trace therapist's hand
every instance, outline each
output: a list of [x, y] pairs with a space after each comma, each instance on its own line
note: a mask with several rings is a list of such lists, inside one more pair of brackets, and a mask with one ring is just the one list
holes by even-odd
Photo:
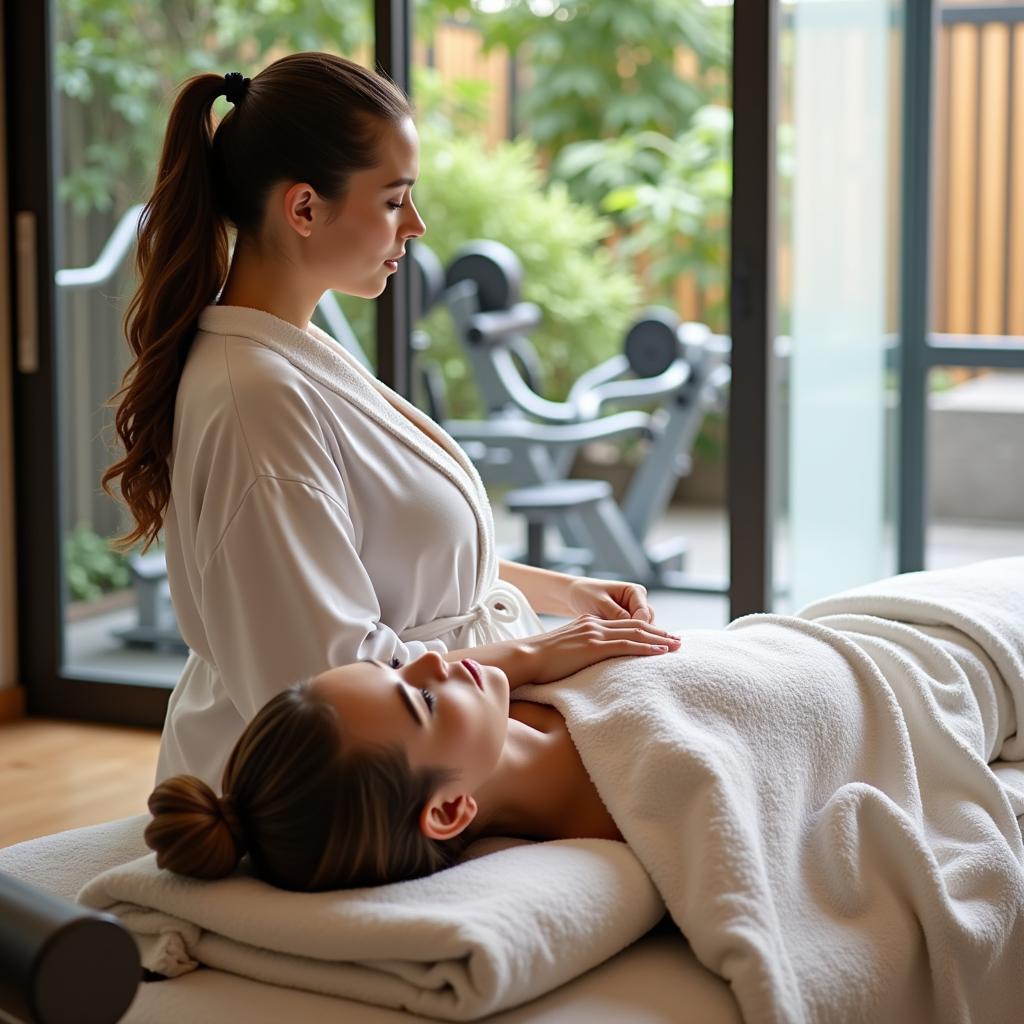
[[647, 591], [641, 584], [582, 577], [572, 581], [567, 587], [566, 600], [572, 611], [578, 615], [590, 614], [604, 620], [625, 619], [635, 619], [649, 623], [654, 622], [654, 613], [647, 601]]
[[617, 657], [658, 655], [678, 650], [680, 637], [637, 619], [603, 620], [587, 613], [549, 632], [527, 638], [522, 642], [527, 653], [521, 666], [525, 671], [523, 681], [538, 684], [553, 682], [602, 661]]

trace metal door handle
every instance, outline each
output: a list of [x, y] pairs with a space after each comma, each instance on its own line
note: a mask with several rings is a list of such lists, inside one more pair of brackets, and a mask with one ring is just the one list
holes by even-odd
[[37, 262], [37, 221], [35, 211], [17, 211], [15, 218], [16, 272], [17, 288], [17, 365], [20, 372], [26, 374], [36, 373], [39, 368]]

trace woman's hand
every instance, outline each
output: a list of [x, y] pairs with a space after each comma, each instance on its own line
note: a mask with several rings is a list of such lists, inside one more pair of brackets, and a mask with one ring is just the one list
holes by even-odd
[[679, 637], [639, 619], [621, 619], [607, 620], [586, 614], [565, 625], [526, 640], [528, 665], [523, 682], [541, 684], [556, 681], [601, 661], [616, 657], [658, 655], [677, 649], [680, 643]]
[[647, 591], [641, 584], [582, 577], [569, 582], [566, 591], [566, 600], [572, 612], [579, 614], [590, 614], [605, 620], [624, 619], [636, 619], [646, 623], [654, 622], [654, 614], [647, 602]]

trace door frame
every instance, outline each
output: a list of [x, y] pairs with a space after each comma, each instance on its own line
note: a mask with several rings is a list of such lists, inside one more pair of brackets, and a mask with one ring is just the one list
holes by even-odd
[[[62, 408], [55, 275], [59, 224], [53, 201], [58, 172], [54, 143], [58, 136], [53, 88], [54, 15], [51, 0], [3, 4], [9, 212], [13, 347], [12, 386], [14, 456], [18, 666], [30, 714], [158, 727], [163, 723], [171, 690], [163, 683], [116, 682], [99, 674], [63, 671], [65, 596], [61, 562], [60, 487]], [[404, 265], [377, 302], [377, 354], [380, 378], [407, 396], [409, 392], [410, 269]], [[412, 0], [375, 0], [376, 65], [404, 88], [409, 89]]]

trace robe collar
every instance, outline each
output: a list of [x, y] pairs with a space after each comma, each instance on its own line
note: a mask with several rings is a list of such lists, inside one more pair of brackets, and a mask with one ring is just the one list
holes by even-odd
[[377, 379], [335, 339], [311, 322], [306, 331], [263, 310], [229, 305], [209, 305], [199, 314], [198, 329], [214, 334], [246, 337], [263, 345], [285, 358], [304, 374], [356, 407], [448, 478], [465, 497], [477, 521], [480, 552], [476, 584], [478, 602], [493, 586], [497, 577], [492, 511], [480, 476], [464, 451], [443, 429], [420, 410]]

